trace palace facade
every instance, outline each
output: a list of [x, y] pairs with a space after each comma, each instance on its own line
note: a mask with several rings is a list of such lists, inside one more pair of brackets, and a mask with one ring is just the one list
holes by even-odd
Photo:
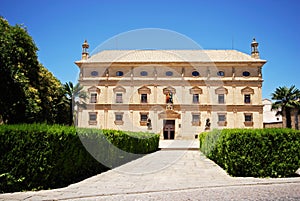
[[193, 139], [201, 132], [215, 128], [263, 128], [262, 79], [262, 68], [266, 61], [259, 58], [258, 44], [254, 39], [251, 45], [251, 55], [234, 50], [103, 50], [91, 56], [88, 53], [89, 44], [84, 41], [81, 61], [75, 61], [80, 70], [79, 83], [83, 86], [89, 97], [87, 107], [78, 109], [78, 127], [104, 128], [135, 131], [147, 131], [161, 134], [161, 139]]

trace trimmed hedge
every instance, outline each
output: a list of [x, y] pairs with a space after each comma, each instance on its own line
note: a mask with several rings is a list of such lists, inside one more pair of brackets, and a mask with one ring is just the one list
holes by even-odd
[[[0, 193], [30, 190], [35, 190], [64, 187], [70, 184], [100, 173], [139, 157], [144, 154], [156, 151], [158, 149], [159, 135], [146, 133], [138, 133], [110, 130], [82, 129], [77, 130], [73, 127], [55, 125], [51, 126], [43, 124], [33, 124], [29, 125], [0, 125]], [[98, 160], [100, 156], [107, 161]], [[119, 149], [115, 148], [113, 145], [117, 146]]]
[[203, 133], [199, 136], [200, 144], [200, 149], [206, 156], [214, 161], [224, 169], [232, 176], [261, 177], [286, 177], [295, 176], [295, 172], [300, 166], [300, 131], [289, 129], [224, 129], [222, 130], [215, 130]]

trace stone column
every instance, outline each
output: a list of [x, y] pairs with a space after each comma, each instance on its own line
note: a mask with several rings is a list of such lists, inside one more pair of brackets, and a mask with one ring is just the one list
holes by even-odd
[[104, 110], [104, 122], [103, 126], [104, 124], [104, 129], [108, 129], [108, 124], [107, 126], [108, 122], [108, 110], [106, 107]]
[[105, 85], [104, 95], [105, 99], [104, 97], [104, 101], [107, 105], [108, 101], [108, 85]]

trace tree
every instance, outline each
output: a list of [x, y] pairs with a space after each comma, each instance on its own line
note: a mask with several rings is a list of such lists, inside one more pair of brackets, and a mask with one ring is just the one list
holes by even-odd
[[10, 124], [21, 123], [44, 122], [52, 124], [56, 123], [63, 124], [69, 124], [67, 115], [68, 107], [64, 104], [66, 99], [64, 87], [57, 78], [54, 77], [52, 73], [47, 70], [43, 65], [39, 63], [37, 55], [37, 48], [33, 40], [24, 27], [18, 25], [14, 26], [10, 26], [6, 20], [0, 17], [0, 78], [0, 120], [5, 123]]
[[272, 100], [276, 100], [275, 101], [272, 105], [272, 109], [276, 109], [278, 110], [277, 114], [280, 115], [278, 114], [285, 116], [286, 118], [286, 125], [288, 128], [292, 128], [291, 119], [291, 110], [294, 108], [299, 108], [300, 106], [300, 101], [299, 103], [300, 97], [300, 90], [298, 89], [293, 85], [289, 88], [285, 86], [276, 88], [275, 92], [271, 94], [272, 98]]
[[0, 98], [0, 115], [5, 123], [12, 123], [29, 122], [34, 121], [36, 115], [41, 109], [39, 105], [40, 101], [38, 92], [36, 88], [38, 78], [39, 66], [36, 53], [37, 49], [32, 39], [24, 28], [18, 25], [16, 26], [10, 26], [8, 22], [1, 17], [0, 18], [0, 72], [1, 79], [0, 84], [0, 89], [1, 93]]
[[66, 93], [67, 100], [67, 104], [68, 104], [70, 109], [69, 112], [69, 119], [70, 125], [74, 125], [75, 119], [74, 117], [77, 117], [78, 108], [86, 108], [86, 104], [85, 102], [88, 97], [87, 98], [87, 93], [83, 90], [83, 86], [82, 86], [78, 83], [74, 86], [72, 82], [68, 82], [64, 84], [64, 88]]
[[41, 108], [38, 119], [42, 122], [46, 122], [52, 124], [56, 123], [57, 124], [69, 124], [67, 115], [69, 110], [68, 105], [65, 104], [65, 92], [64, 87], [58, 79], [42, 65], [40, 63], [39, 76], [39, 80], [38, 78], [39, 85], [36, 86], [38, 90], [40, 97], [41, 101], [39, 105]]

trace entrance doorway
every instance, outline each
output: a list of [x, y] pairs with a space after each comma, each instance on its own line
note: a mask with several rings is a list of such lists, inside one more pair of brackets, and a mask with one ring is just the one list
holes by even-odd
[[164, 126], [163, 130], [164, 138], [165, 139], [174, 139], [175, 135], [175, 120], [164, 120], [163, 124]]

